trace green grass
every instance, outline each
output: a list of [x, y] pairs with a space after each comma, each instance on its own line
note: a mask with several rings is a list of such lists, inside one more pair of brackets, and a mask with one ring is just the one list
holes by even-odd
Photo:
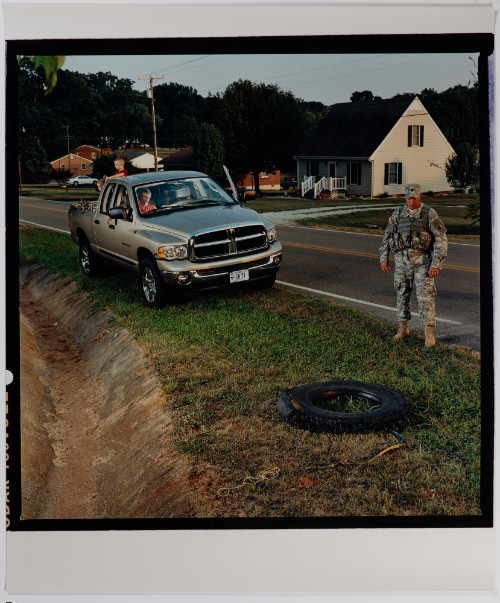
[[[383, 234], [389, 218], [393, 211], [394, 207], [404, 203], [403, 199], [375, 199], [377, 203], [387, 203], [388, 207], [384, 209], [332, 216], [325, 216], [300, 220], [300, 225], [325, 228], [337, 228], [367, 230], [376, 233]], [[440, 197], [423, 197], [423, 202], [435, 208], [446, 227], [449, 235], [476, 237], [480, 236], [480, 224], [472, 224], [471, 220], [465, 217], [468, 211], [466, 206], [472, 199], [453, 195]]]
[[[204, 517], [446, 516], [480, 515], [480, 360], [477, 354], [439, 344], [433, 349], [424, 348], [422, 339], [412, 336], [403, 342], [393, 342], [394, 327], [334, 303], [305, 297], [275, 288], [264, 293], [241, 289], [201, 295], [159, 311], [144, 309], [135, 275], [110, 269], [103, 278], [87, 279], [78, 268], [77, 248], [66, 235], [22, 227], [19, 243], [23, 259], [31, 258], [52, 271], [74, 280], [96, 306], [111, 310], [118, 325], [127, 327], [142, 347], [162, 386], [175, 420], [175, 444], [189, 460], [189, 479]], [[400, 389], [411, 401], [412, 413], [391, 428], [405, 436], [405, 444], [367, 464], [322, 468], [336, 460], [371, 457], [396, 443], [388, 432], [343, 435], [315, 434], [280, 422], [276, 406], [279, 395], [288, 387], [325, 380], [359, 380]], [[242, 484], [247, 477], [278, 466], [279, 472], [261, 489]]]
[[51, 182], [47, 184], [24, 184], [22, 188], [19, 192], [19, 196], [32, 197], [41, 199], [45, 199], [74, 202], [83, 199], [97, 199], [99, 194], [95, 187], [91, 186], [62, 188], [55, 182]]

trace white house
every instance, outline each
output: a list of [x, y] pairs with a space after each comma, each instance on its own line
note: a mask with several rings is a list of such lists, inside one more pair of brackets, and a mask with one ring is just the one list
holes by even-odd
[[390, 195], [403, 195], [405, 184], [412, 182], [420, 183], [423, 191], [444, 192], [452, 189], [446, 178], [444, 167], [449, 157], [455, 152], [419, 99], [415, 97], [412, 101], [398, 99], [364, 102], [335, 104], [322, 122], [294, 156], [297, 161], [297, 179], [303, 195], [313, 192], [314, 197], [324, 191], [342, 191], [348, 194], [372, 197], [386, 193]]

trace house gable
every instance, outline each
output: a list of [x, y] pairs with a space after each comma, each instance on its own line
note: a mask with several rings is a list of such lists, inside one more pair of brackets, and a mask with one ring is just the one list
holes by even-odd
[[51, 168], [55, 170], [69, 170], [72, 175], [90, 174], [92, 171], [92, 167], [93, 161], [84, 157], [72, 153], [50, 162]]
[[374, 196], [385, 193], [392, 195], [400, 195], [404, 193], [404, 185], [408, 182], [419, 182], [425, 191], [431, 190], [436, 192], [450, 190], [444, 167], [450, 155], [455, 152], [417, 96], [411, 103], [391, 130], [370, 157], [373, 165], [372, 194]]

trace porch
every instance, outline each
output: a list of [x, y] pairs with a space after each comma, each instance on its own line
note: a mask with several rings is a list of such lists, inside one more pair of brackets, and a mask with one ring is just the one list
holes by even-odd
[[344, 177], [339, 178], [325, 177], [318, 179], [314, 176], [304, 176], [304, 180], [301, 184], [301, 197], [307, 197], [316, 198], [327, 190], [328, 192], [327, 196], [334, 197], [346, 190], [346, 178]]

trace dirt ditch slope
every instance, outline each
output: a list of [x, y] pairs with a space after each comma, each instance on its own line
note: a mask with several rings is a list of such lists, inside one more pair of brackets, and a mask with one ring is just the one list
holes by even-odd
[[21, 358], [21, 431], [22, 519], [152, 518], [193, 517], [196, 513], [187, 481], [187, 465], [172, 443], [173, 430], [167, 402], [154, 375], [146, 366], [141, 350], [127, 331], [111, 326], [111, 314], [92, 312], [86, 297], [76, 294], [74, 286], [32, 264], [25, 264], [20, 270]]

